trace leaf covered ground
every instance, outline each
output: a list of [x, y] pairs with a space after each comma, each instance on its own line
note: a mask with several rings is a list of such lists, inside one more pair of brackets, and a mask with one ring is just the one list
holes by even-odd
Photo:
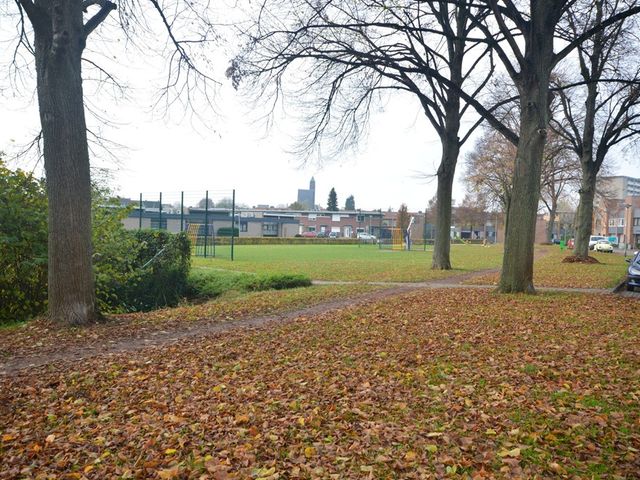
[[[595, 264], [575, 263], [563, 263], [563, 259], [572, 254], [571, 250], [562, 251], [557, 247], [543, 247], [543, 255], [536, 259], [534, 265], [534, 285], [541, 287], [572, 288], [613, 288], [624, 278], [628, 264], [624, 260], [623, 255], [593, 252], [589, 255], [595, 258], [600, 262]], [[484, 275], [477, 276], [464, 283], [479, 285], [496, 285], [499, 281], [499, 273], [489, 273]]]
[[165, 308], [150, 312], [115, 315], [110, 315], [105, 323], [100, 323], [84, 328], [60, 328], [53, 325], [45, 319], [38, 319], [23, 323], [0, 328], [0, 361], [17, 355], [24, 356], [45, 354], [57, 351], [63, 347], [84, 346], [88, 344], [104, 344], [128, 337], [149, 335], [154, 332], [178, 329], [200, 322], [225, 322], [230, 320], [260, 315], [269, 315], [376, 290], [383, 287], [366, 285], [337, 285], [333, 286], [317, 286], [284, 290], [273, 290], [250, 293], [231, 292], [217, 299], [199, 304], [187, 304], [173, 308]]
[[375, 303], [256, 330], [231, 332], [154, 349], [40, 368], [0, 379], [0, 438], [1, 478], [261, 478], [636, 478], [640, 468], [640, 302], [611, 296], [546, 294], [533, 297], [496, 295], [484, 290], [423, 290]]

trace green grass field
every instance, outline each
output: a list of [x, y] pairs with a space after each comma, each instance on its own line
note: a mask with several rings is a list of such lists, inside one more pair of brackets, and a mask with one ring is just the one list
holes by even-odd
[[403, 251], [381, 250], [375, 245], [242, 245], [235, 247], [235, 261], [231, 262], [228, 247], [217, 247], [220, 257], [210, 258], [193, 257], [193, 265], [195, 269], [216, 269], [260, 273], [294, 273], [305, 274], [316, 280], [353, 281], [388, 281], [411, 282], [442, 278], [467, 272], [501, 267], [503, 249], [499, 246], [483, 247], [479, 245], [453, 245], [451, 257], [454, 269], [450, 271], [431, 271], [432, 251]]

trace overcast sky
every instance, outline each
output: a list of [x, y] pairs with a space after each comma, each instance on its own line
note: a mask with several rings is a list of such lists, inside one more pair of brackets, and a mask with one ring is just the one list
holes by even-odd
[[[158, 192], [192, 192], [186, 196], [195, 201], [208, 189], [220, 196], [235, 187], [238, 202], [251, 206], [259, 204], [280, 205], [295, 202], [298, 188], [307, 188], [311, 175], [316, 178], [316, 202], [325, 207], [330, 188], [336, 188], [340, 207], [348, 195], [354, 195], [357, 209], [396, 208], [405, 202], [412, 211], [423, 210], [436, 189], [435, 179], [424, 177], [435, 174], [440, 154], [439, 142], [414, 99], [406, 94], [393, 96], [372, 114], [369, 133], [356, 152], [346, 152], [336, 158], [316, 160], [301, 165], [300, 158], [288, 153], [296, 126], [292, 119], [278, 118], [273, 128], [266, 130], [255, 123], [247, 102], [234, 91], [223, 76], [228, 57], [222, 52], [216, 55], [215, 69], [223, 84], [217, 94], [216, 112], [204, 108], [204, 123], [173, 110], [168, 117], [151, 108], [162, 77], [162, 59], [150, 56], [145, 59], [140, 52], [125, 52], [117, 36], [108, 42], [93, 42], [93, 50], [109, 50], [109, 57], [102, 56], [101, 61], [127, 85], [126, 96], [108, 89], [97, 91], [93, 82], [85, 81], [85, 93], [94, 111], [113, 122], [104, 126], [94, 119], [89, 120], [91, 128], [123, 147], [110, 149], [117, 162], [98, 147], [92, 159], [93, 165], [110, 168], [113, 172], [112, 187], [121, 195], [135, 198], [143, 191], [149, 199]], [[7, 77], [0, 77], [0, 150], [10, 155], [40, 131], [33, 81], [27, 79], [17, 89]], [[11, 38], [10, 23], [0, 19], [0, 64], [5, 72]], [[640, 176], [638, 161], [625, 159], [621, 159], [614, 171], [628, 175]], [[460, 201], [464, 195], [464, 188], [458, 180], [463, 169], [464, 152], [474, 144], [468, 141], [461, 157], [453, 199]], [[33, 161], [21, 163], [22, 168], [33, 168]], [[165, 199], [178, 198], [166, 194]]]

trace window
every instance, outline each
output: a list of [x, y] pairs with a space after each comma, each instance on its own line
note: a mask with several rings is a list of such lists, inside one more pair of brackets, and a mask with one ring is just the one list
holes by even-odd
[[339, 222], [341, 218], [341, 215], [339, 214], [332, 214], [332, 222]]
[[278, 224], [276, 223], [265, 223], [262, 225], [263, 235], [266, 236], [277, 236], [278, 234]]
[[357, 222], [360, 222], [361, 223], [365, 221], [365, 216], [363, 215], [357, 215]]
[[316, 226], [309, 226], [308, 229], [309, 232], [315, 232], [316, 230]]
[[640, 218], [634, 218], [633, 221], [633, 225], [636, 226], [640, 226]]
[[308, 217], [309, 220], [316, 220], [317, 218], [317, 214], [309, 214]]
[[320, 225], [320, 231], [324, 233], [325, 232], [328, 230], [328, 226], [326, 225]]

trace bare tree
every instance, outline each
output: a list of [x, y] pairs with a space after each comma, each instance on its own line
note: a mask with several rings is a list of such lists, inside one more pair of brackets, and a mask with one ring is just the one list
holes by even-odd
[[[460, 149], [480, 121], [463, 126], [462, 121], [469, 104], [459, 93], [464, 88], [472, 98], [479, 95], [492, 73], [491, 46], [467, 41], [473, 27], [472, 18], [478, 14], [472, 5], [438, 1], [389, 1], [329, 0], [264, 0], [256, 24], [248, 33], [247, 47], [232, 63], [228, 73], [236, 85], [246, 79], [256, 97], [276, 102], [283, 97], [294, 98], [298, 110], [303, 112], [307, 123], [300, 150], [308, 153], [328, 142], [338, 151], [356, 143], [363, 133], [373, 104], [389, 92], [407, 92], [417, 99], [426, 117], [439, 136], [442, 149], [440, 163], [437, 170], [437, 230], [432, 265], [434, 269], [451, 269], [449, 231], [451, 220], [452, 186]], [[301, 85], [289, 93], [285, 87], [292, 84]], [[293, 65], [303, 71], [292, 77]]]
[[[568, 142], [579, 159], [582, 173], [579, 190], [579, 202], [576, 221], [577, 226], [574, 254], [585, 259], [588, 255], [589, 237], [592, 233], [593, 210], [597, 179], [612, 148], [631, 139], [640, 133], [640, 77], [638, 39], [634, 36], [639, 24], [630, 19], [615, 24], [597, 33], [577, 49], [579, 64], [579, 76], [558, 81], [562, 111], [552, 119], [552, 127]], [[617, 5], [613, 2], [597, 1], [580, 8], [574, 8], [569, 11], [567, 30], [571, 36], [600, 23], [615, 12]]]
[[[512, 196], [512, 186], [515, 166], [516, 150], [515, 146], [507, 141], [496, 131], [487, 129], [475, 144], [475, 149], [467, 154], [465, 174], [463, 180], [469, 190], [487, 203], [489, 207], [504, 212], [508, 211]], [[579, 175], [579, 163], [576, 156], [564, 138], [550, 131], [545, 147], [541, 169], [541, 185], [540, 200], [549, 212], [547, 235], [550, 242], [559, 201], [571, 185], [577, 182]]]
[[513, 144], [507, 141], [497, 131], [488, 129], [477, 140], [473, 149], [466, 155], [466, 166], [463, 181], [466, 185], [468, 190], [475, 192], [492, 208], [505, 213], [510, 206], [516, 148]]
[[463, 199], [460, 205], [455, 208], [455, 217], [462, 227], [468, 226], [471, 234], [470, 238], [473, 239], [474, 231], [474, 227], [485, 226], [487, 215], [487, 205], [486, 198], [477, 192], [468, 192]]
[[552, 242], [559, 203], [568, 190], [579, 180], [580, 172], [579, 160], [566, 140], [550, 129], [543, 157], [541, 185], [541, 201], [547, 209], [549, 217], [546, 234], [548, 242]]
[[399, 208], [397, 213], [397, 217], [396, 226], [402, 230], [403, 236], [406, 231], [409, 225], [410, 221], [410, 217], [406, 203], [402, 203]]
[[[572, 6], [587, 4], [586, 0], [567, 0], [516, 2], [509, 0], [450, 0], [457, 5], [475, 5], [482, 13], [471, 17], [479, 41], [492, 47], [518, 91], [520, 108], [519, 130], [515, 132], [467, 95], [463, 95], [490, 124], [517, 146], [511, 199], [507, 214], [505, 248], [501, 277], [498, 289], [502, 292], [535, 292], [533, 284], [533, 258], [536, 220], [540, 191], [540, 181], [544, 147], [548, 131], [551, 98], [550, 79], [555, 67], [588, 39], [627, 18], [640, 12], [640, 7], [633, 0], [622, 4], [616, 2], [617, 9], [573, 35], [568, 35], [564, 24]], [[556, 40], [559, 35], [564, 41], [556, 52]]]
[[[169, 47], [169, 76], [163, 91], [168, 102], [174, 101], [180, 93], [192, 92], [194, 87], [202, 86], [211, 80], [194, 62], [192, 52], [198, 46], [205, 45], [211, 40], [212, 30], [205, 14], [204, 4], [177, 0], [170, 5], [151, 0], [147, 8], [136, 2], [101, 0], [16, 0], [13, 6], [18, 19], [14, 65], [18, 65], [17, 58], [25, 51], [35, 59], [37, 91], [47, 186], [49, 227], [48, 254], [48, 305], [50, 318], [59, 323], [82, 325], [100, 318], [96, 308], [92, 267], [90, 154], [88, 146], [82, 64], [84, 60], [113, 81], [113, 76], [83, 55], [88, 41], [113, 12], [119, 9], [118, 22], [131, 41], [135, 41], [135, 34], [149, 32], [152, 13], [164, 29]], [[176, 30], [189, 21], [201, 27], [199, 32], [182, 39]], [[11, 4], [7, 1], [7, 13]]]

